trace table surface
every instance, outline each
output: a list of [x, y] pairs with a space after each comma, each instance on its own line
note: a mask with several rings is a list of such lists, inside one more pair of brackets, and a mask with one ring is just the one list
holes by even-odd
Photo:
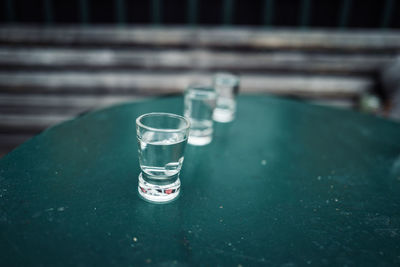
[[353, 112], [313, 106], [290, 100], [261, 96], [239, 96], [237, 120], [228, 124], [216, 124], [214, 140], [210, 145], [202, 147], [187, 146], [181, 175], [182, 187], [181, 196], [174, 202], [162, 205], [147, 203], [139, 198], [137, 192], [137, 177], [139, 171], [134, 119], [141, 114], [154, 111], [182, 113], [182, 98], [175, 97], [122, 105], [91, 113], [51, 128], [20, 146], [0, 161], [0, 257], [3, 265], [113, 265], [186, 266], [190, 265], [211, 266], [250, 266], [260, 265], [297, 266], [306, 265], [381, 266], [400, 265], [400, 124]]

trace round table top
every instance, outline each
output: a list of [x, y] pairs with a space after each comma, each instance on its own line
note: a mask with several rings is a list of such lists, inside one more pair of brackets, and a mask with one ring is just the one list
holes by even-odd
[[186, 266], [190, 265], [211, 266], [225, 265], [232, 266], [277, 265], [281, 266], [314, 265], [384, 266], [400, 265], [400, 124], [370, 116], [348, 111], [319, 107], [290, 100], [263, 96], [239, 96], [237, 119], [229, 124], [215, 124], [214, 142], [204, 147], [187, 146], [181, 175], [182, 189], [180, 197], [172, 203], [161, 205], [151, 204], [140, 199], [137, 192], [137, 177], [140, 171], [138, 160], [134, 118], [143, 113], [161, 111], [182, 114], [183, 98], [175, 97], [121, 105], [94, 112], [51, 128], [23, 144], [0, 160], [0, 256], [4, 265], [114, 265]]

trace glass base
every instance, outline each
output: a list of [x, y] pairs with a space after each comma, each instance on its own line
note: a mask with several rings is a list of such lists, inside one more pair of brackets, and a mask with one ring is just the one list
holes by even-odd
[[207, 144], [211, 143], [212, 139], [212, 135], [210, 136], [193, 136], [189, 135], [188, 142], [189, 144], [199, 146], [207, 145]]
[[139, 176], [138, 192], [141, 197], [146, 200], [153, 203], [164, 203], [169, 202], [175, 199], [179, 196], [180, 190], [180, 181], [179, 176], [174, 183], [163, 185], [159, 185], [153, 184], [148, 182], [143, 179], [142, 173], [140, 173]]
[[224, 109], [220, 109], [216, 108], [214, 111], [213, 116], [213, 120], [217, 122], [225, 123], [230, 122], [234, 120], [234, 112], [233, 112], [229, 110]]

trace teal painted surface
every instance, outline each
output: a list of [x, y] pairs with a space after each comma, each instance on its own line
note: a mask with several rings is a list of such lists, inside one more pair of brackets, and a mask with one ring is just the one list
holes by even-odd
[[398, 266], [400, 262], [400, 124], [356, 113], [313, 106], [283, 99], [258, 96], [239, 96], [237, 119], [229, 124], [216, 124], [214, 142], [204, 147], [188, 146], [181, 175], [182, 195], [175, 202], [165, 205], [154, 205], [139, 199], [136, 189], [139, 169], [135, 136], [135, 118], [140, 114], [152, 111], [166, 111], [182, 114], [182, 98], [170, 98], [118, 106], [84, 116], [49, 129], [21, 146], [0, 160], [0, 253], [2, 265], [53, 265], [184, 266], [301, 266], [305, 265], [360, 266]]

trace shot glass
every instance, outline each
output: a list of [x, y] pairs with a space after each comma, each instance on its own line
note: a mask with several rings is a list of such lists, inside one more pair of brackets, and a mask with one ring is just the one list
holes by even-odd
[[214, 88], [205, 86], [192, 85], [187, 88], [185, 92], [184, 101], [184, 116], [189, 119], [191, 124], [189, 136], [188, 143], [192, 145], [204, 145], [208, 144], [212, 141], [213, 129], [213, 118], [212, 120], [213, 111], [216, 105], [216, 93]]
[[221, 122], [225, 123], [234, 120], [236, 111], [236, 102], [235, 98], [238, 93], [239, 89], [239, 78], [233, 74], [227, 73], [217, 73], [214, 77], [214, 82], [213, 80], [214, 87], [217, 93], [217, 104], [213, 114], [214, 121]]
[[176, 198], [180, 192], [180, 183], [179, 175], [184, 159], [184, 152], [189, 132], [190, 122], [185, 118], [181, 116], [169, 113], [149, 113], [139, 116], [136, 120], [136, 126], [139, 160], [141, 171], [139, 175], [138, 191], [140, 195], [146, 200], [157, 203], [167, 202]]

